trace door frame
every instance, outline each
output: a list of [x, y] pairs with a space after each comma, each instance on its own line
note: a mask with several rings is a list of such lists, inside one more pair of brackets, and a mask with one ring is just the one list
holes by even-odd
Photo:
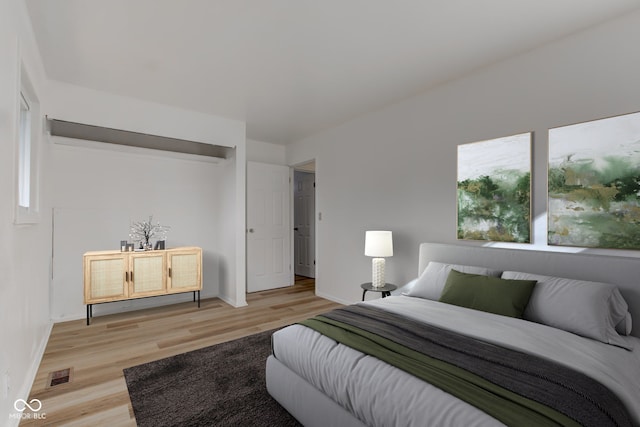
[[[293, 225], [295, 216], [295, 200], [294, 196], [295, 186], [295, 182], [294, 175], [295, 171], [310, 172], [314, 173], [316, 184], [318, 180], [317, 171], [317, 163], [315, 158], [313, 158], [290, 166], [290, 212], [292, 229], [291, 238], [291, 273], [291, 279], [292, 283], [295, 283], [295, 236], [293, 232]], [[317, 190], [317, 185], [315, 185], [316, 191], [314, 191], [314, 212], [313, 216], [314, 220], [314, 276], [317, 281], [318, 264], [318, 235], [317, 231], [318, 227]]]

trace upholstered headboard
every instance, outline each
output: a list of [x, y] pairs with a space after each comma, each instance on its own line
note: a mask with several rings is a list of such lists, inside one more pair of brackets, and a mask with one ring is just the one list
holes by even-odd
[[640, 258], [621, 257], [528, 250], [517, 250], [487, 247], [455, 245], [435, 243], [421, 243], [419, 253], [419, 275], [425, 269], [429, 261], [457, 264], [482, 266], [505, 271], [509, 270], [576, 279], [616, 284], [628, 304], [633, 321], [632, 336], [640, 337]]

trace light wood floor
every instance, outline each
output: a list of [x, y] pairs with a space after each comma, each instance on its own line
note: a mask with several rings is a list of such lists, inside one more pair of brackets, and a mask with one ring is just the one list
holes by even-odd
[[[35, 398], [42, 401], [41, 413], [46, 413], [46, 420], [23, 420], [20, 425], [55, 426], [136, 426], [122, 369], [234, 339], [262, 331], [287, 325], [338, 307], [339, 304], [314, 296], [314, 280], [297, 277], [295, 286], [247, 295], [248, 306], [235, 309], [217, 298], [203, 300], [200, 309], [192, 302], [106, 316], [94, 317], [89, 327], [81, 320], [55, 324], [28, 400]], [[73, 376], [70, 383], [47, 387], [50, 372], [66, 368], [73, 368]]]

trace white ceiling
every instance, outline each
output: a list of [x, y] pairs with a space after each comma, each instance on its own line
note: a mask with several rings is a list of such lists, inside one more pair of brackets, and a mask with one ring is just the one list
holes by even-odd
[[25, 0], [49, 78], [95, 89], [245, 121], [248, 138], [275, 143], [287, 143], [410, 96], [493, 63], [639, 8], [639, 0]]

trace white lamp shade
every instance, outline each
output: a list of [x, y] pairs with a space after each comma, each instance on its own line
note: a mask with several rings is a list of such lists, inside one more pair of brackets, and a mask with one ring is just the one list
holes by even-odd
[[388, 257], [393, 256], [392, 231], [366, 231], [365, 240], [365, 255], [375, 257]]

